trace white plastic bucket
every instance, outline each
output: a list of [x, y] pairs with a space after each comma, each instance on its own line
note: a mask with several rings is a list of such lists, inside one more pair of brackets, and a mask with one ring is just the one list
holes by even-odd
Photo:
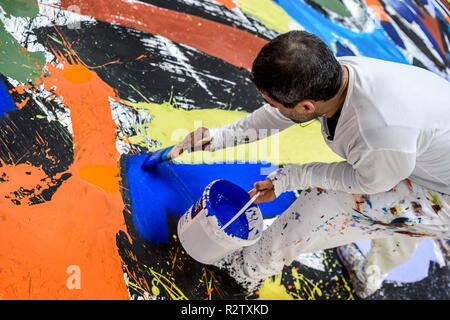
[[263, 230], [263, 218], [258, 206], [252, 203], [239, 217], [223, 230], [221, 229], [250, 199], [249, 194], [242, 188], [226, 180], [215, 180], [206, 187], [202, 195], [186, 212], [179, 220], [177, 228], [178, 236], [183, 247], [188, 254], [196, 260], [204, 264], [213, 264], [227, 255], [245, 246], [251, 245], [258, 241]]

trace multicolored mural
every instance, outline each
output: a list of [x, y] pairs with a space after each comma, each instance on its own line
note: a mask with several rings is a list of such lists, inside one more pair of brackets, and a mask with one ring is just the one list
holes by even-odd
[[[234, 122], [261, 106], [264, 101], [249, 79], [249, 69], [260, 48], [273, 37], [293, 29], [304, 29], [321, 37], [338, 56], [363, 55], [422, 67], [450, 80], [450, 2], [446, 0], [79, 0], [0, 0], [0, 299], [356, 299], [352, 287], [333, 249], [301, 256], [278, 276], [268, 279], [259, 291], [246, 295], [239, 294], [221, 274], [192, 260], [180, 246], [176, 233], [177, 220], [201, 194], [207, 184], [216, 179], [227, 179], [247, 189], [279, 165], [317, 161], [328, 162], [340, 160], [323, 142], [318, 122], [290, 128], [275, 137], [227, 150], [237, 161], [224, 163], [224, 152], [196, 152], [184, 154], [171, 163], [164, 163], [148, 173], [139, 169], [146, 153], [175, 144], [198, 126], [213, 128]], [[415, 272], [407, 268], [401, 280], [391, 277], [373, 299], [415, 299], [450, 298], [447, 258], [437, 254], [438, 243], [429, 238], [418, 254], [425, 271], [410, 281], [404, 275]], [[295, 193], [289, 193], [261, 207], [267, 224], [297, 198]], [[262, 152], [272, 139], [279, 141], [279, 152]]]

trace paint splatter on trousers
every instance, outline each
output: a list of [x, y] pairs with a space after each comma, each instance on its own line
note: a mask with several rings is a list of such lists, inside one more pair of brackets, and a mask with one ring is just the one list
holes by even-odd
[[[302, 191], [296, 201], [266, 229], [257, 243], [243, 249], [244, 264], [243, 271], [251, 279], [261, 279], [280, 273], [285, 265], [290, 265], [295, 258], [303, 253], [311, 253], [359, 241], [380, 239], [368, 256], [372, 261], [376, 261], [386, 273], [394, 267], [407, 261], [414, 252], [420, 239], [427, 236], [444, 239], [450, 239], [450, 195], [427, 189], [405, 179], [392, 189], [386, 192], [370, 195], [353, 195], [348, 193], [318, 189], [310, 189]], [[409, 241], [411, 245], [406, 246], [396, 253], [392, 247]]]

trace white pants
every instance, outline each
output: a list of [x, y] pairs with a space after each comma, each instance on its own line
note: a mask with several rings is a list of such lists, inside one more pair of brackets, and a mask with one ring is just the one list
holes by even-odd
[[285, 265], [290, 265], [297, 256], [303, 253], [311, 253], [363, 240], [372, 240], [372, 249], [366, 258], [372, 264], [377, 264], [384, 273], [405, 262], [411, 257], [420, 241], [426, 236], [444, 239], [450, 239], [450, 196], [445, 194], [430, 190], [405, 180], [389, 191], [372, 195], [354, 195], [342, 192], [317, 189], [304, 190], [292, 205], [265, 230], [257, 243], [243, 249], [244, 271], [250, 279], [262, 279], [280, 273]]

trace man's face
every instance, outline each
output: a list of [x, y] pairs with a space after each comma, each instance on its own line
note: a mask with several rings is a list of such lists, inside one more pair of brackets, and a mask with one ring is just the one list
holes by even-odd
[[263, 92], [261, 92], [264, 99], [269, 105], [279, 110], [281, 114], [290, 119], [296, 123], [302, 123], [310, 121], [317, 118], [319, 116], [314, 112], [306, 112], [301, 105], [301, 103], [293, 108], [286, 108], [281, 104], [268, 97], [268, 95]]

